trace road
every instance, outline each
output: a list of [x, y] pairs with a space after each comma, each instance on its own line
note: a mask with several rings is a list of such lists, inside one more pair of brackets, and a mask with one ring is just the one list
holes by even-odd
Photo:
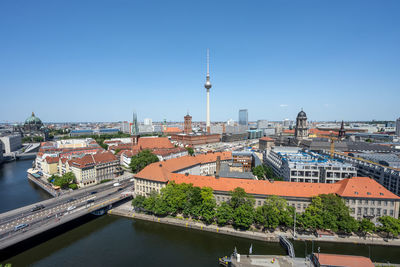
[[[0, 214], [0, 248], [4, 248], [11, 244], [16, 243], [15, 240], [19, 240], [18, 242], [51, 228], [55, 227], [66, 222], [106, 206], [121, 199], [124, 192], [131, 192], [133, 188], [133, 183], [128, 180], [122, 180], [119, 186], [113, 186], [113, 184], [109, 184], [95, 188], [89, 188], [86, 190], [80, 190], [74, 194], [51, 199], [15, 210]], [[31, 211], [32, 208], [39, 204], [44, 205], [43, 209], [36, 211]], [[22, 224], [26, 224], [27, 226], [17, 231], [15, 227]]]

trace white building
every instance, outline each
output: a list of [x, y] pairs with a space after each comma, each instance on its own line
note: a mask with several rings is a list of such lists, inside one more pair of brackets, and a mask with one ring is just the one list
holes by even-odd
[[6, 135], [8, 136], [4, 136], [0, 137], [0, 141], [2, 144], [2, 152], [6, 153], [7, 154], [16, 151], [22, 147], [22, 139], [20, 135]]
[[121, 123], [120, 128], [123, 133], [130, 133], [129, 123], [128, 121], [124, 121], [122, 122]]
[[264, 163], [271, 167], [276, 175], [284, 178], [285, 181], [296, 182], [327, 183], [334, 183], [346, 178], [357, 176], [356, 168], [347, 163], [342, 163], [336, 160], [332, 160], [325, 156], [312, 152], [306, 152], [297, 147], [275, 147], [270, 150], [265, 151]]
[[152, 119], [150, 118], [145, 118], [144, 121], [144, 125], [151, 125], [152, 127]]
[[400, 136], [400, 119], [399, 117], [396, 121], [396, 128], [395, 133], [399, 138]]

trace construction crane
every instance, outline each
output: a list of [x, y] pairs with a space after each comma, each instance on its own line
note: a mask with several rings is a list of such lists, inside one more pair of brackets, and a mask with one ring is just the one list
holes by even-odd
[[335, 151], [335, 141], [339, 140], [338, 139], [338, 138], [333, 136], [333, 132], [331, 130], [330, 133], [330, 143], [331, 141], [330, 148], [330, 155], [331, 159], [333, 159]]

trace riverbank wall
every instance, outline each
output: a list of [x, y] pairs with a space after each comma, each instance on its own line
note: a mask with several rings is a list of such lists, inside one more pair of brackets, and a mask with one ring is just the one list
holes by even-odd
[[[129, 202], [108, 211], [108, 214], [130, 218], [171, 225], [197, 230], [210, 232], [218, 234], [222, 234], [245, 238], [270, 242], [279, 242], [279, 236], [285, 236], [290, 239], [293, 239], [291, 232], [277, 232], [269, 233], [253, 231], [247, 231], [235, 230], [234, 228], [226, 226], [221, 227], [216, 225], [205, 225], [204, 223], [175, 218], [154, 216], [141, 213], [133, 212], [131, 208], [131, 204]], [[373, 245], [396, 246], [400, 246], [400, 239], [395, 239], [386, 241], [381, 238], [361, 238], [357, 236], [352, 236], [343, 238], [335, 236], [333, 237], [317, 237], [310, 235], [300, 235], [296, 234], [296, 240], [298, 241], [342, 243]]]
[[28, 179], [34, 183], [48, 193], [54, 197], [58, 196], [58, 192], [52, 188], [45, 184], [39, 179], [35, 178], [33, 175], [28, 172], [27, 175]]

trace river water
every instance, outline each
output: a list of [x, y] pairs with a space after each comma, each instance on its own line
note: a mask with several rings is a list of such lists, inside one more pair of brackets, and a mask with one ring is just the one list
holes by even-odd
[[[239, 253], [247, 254], [252, 243], [254, 254], [286, 254], [278, 243], [272, 243], [257, 241], [193, 230], [161, 224], [107, 215], [89, 221], [5, 260], [3, 263], [11, 263], [15, 266], [152, 266], [218, 266], [217, 258], [230, 254], [236, 245]], [[43, 199], [50, 197], [28, 182], [25, 171], [30, 167], [31, 161], [18, 161], [11, 163], [7, 163], [0, 167], [0, 207], [2, 212]], [[320, 246], [321, 252], [370, 256], [373, 261], [400, 263], [399, 247], [375, 246], [314, 242], [314, 252]], [[296, 257], [304, 257], [305, 249], [310, 254], [312, 243], [294, 242]]]

